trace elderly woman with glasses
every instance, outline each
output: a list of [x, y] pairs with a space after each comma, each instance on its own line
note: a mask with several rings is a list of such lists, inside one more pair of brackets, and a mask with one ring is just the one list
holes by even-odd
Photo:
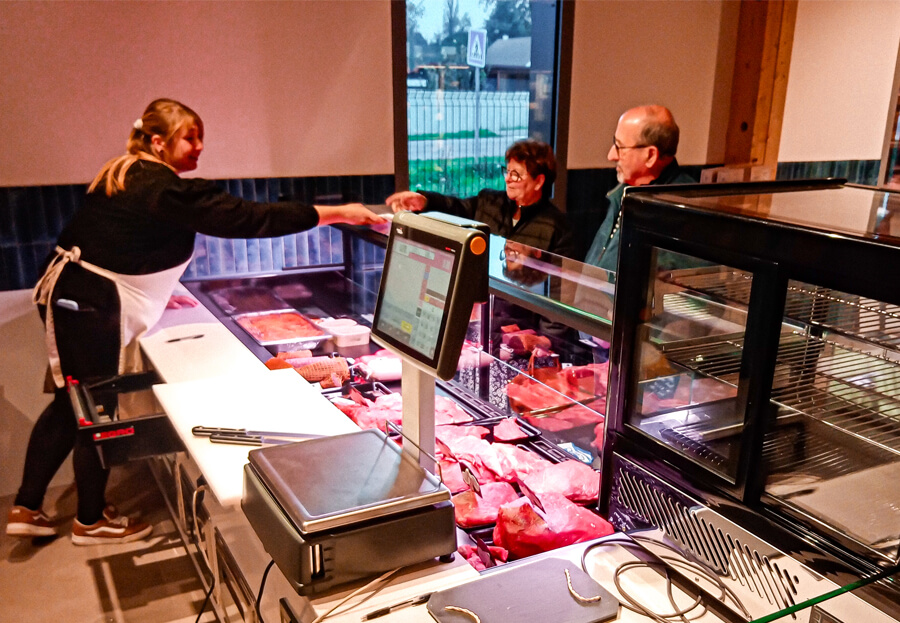
[[403, 191], [395, 193], [385, 200], [395, 213], [402, 210], [415, 211], [436, 211], [448, 213], [486, 223], [494, 234], [545, 251], [574, 258], [574, 240], [566, 218], [550, 201], [551, 189], [556, 176], [556, 162], [552, 149], [548, 144], [528, 139], [515, 142], [506, 150], [504, 174], [506, 191], [484, 189], [473, 197], [461, 199], [432, 192]]

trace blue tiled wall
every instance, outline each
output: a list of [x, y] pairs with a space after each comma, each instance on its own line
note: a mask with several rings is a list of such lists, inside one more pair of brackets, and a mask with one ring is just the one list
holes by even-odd
[[[85, 185], [0, 188], [0, 291], [30, 288], [37, 282], [39, 269], [64, 225], [84, 201]], [[193, 260], [185, 274], [185, 278], [197, 278], [277, 271], [283, 268], [342, 262], [343, 252], [340, 232], [327, 226], [299, 234], [277, 238], [249, 240], [228, 240], [198, 235]], [[224, 180], [217, 182], [231, 193], [246, 199], [261, 201], [294, 199], [309, 203], [337, 203], [355, 201], [380, 204], [393, 191], [394, 183], [392, 175], [331, 177]]]

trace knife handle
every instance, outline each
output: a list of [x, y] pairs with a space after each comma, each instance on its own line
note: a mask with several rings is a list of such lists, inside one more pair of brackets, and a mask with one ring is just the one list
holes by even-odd
[[263, 442], [262, 438], [258, 436], [235, 434], [220, 434], [214, 433], [209, 436], [210, 442], [224, 444], [239, 445], [262, 446]]

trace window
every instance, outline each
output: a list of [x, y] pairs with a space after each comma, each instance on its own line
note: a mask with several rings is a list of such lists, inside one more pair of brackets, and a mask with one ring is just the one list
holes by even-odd
[[506, 149], [515, 141], [529, 136], [556, 145], [556, 135], [560, 24], [562, 20], [562, 2], [542, 0], [406, 0], [407, 60], [407, 102], [409, 189], [428, 190], [459, 196], [472, 196], [483, 188], [505, 188], [501, 167]]

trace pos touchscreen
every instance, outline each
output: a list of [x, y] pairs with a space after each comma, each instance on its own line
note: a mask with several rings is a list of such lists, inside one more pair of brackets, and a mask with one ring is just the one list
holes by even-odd
[[373, 336], [378, 342], [400, 354], [403, 359], [442, 379], [451, 379], [455, 372], [474, 303], [479, 302], [480, 289], [472, 285], [486, 280], [488, 236], [480, 230], [448, 223], [440, 219], [440, 215], [421, 215], [405, 212], [397, 215], [393, 220], [373, 323]]

